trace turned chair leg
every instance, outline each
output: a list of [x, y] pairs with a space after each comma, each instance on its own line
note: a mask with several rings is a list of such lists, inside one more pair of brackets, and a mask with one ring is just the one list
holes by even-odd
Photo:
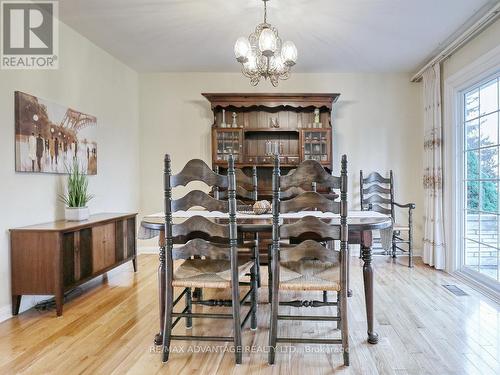
[[413, 248], [412, 231], [410, 226], [409, 233], [409, 260], [408, 267], [411, 268], [413, 267]]
[[[276, 348], [277, 342], [277, 330], [278, 302], [273, 300], [275, 296], [273, 294], [273, 299], [271, 302], [270, 324], [269, 337], [269, 346], [268, 363], [271, 365], [275, 363]], [[274, 293], [277, 295], [279, 292]]]
[[392, 258], [396, 259], [396, 253], [397, 251], [395, 233], [393, 233], [392, 244]]
[[[269, 286], [272, 291], [271, 308], [270, 319], [269, 342], [269, 346], [268, 363], [271, 365], [275, 363], [275, 357], [276, 353], [278, 320], [279, 298], [279, 275]], [[279, 269], [279, 265], [275, 264], [278, 260], [273, 258], [269, 268], [275, 269]]]
[[272, 301], [272, 273], [271, 266], [272, 260], [271, 245], [269, 245], [268, 248], [268, 268], [267, 266], [268, 272], [268, 302], [271, 303]]
[[[232, 305], [233, 327], [233, 336], [235, 355], [235, 360], [236, 364], [242, 364], [242, 348], [241, 327], [240, 304], [240, 293], [239, 286], [238, 273], [237, 269], [233, 269], [232, 272], [231, 288], [232, 298]], [[236, 264], [236, 259], [232, 259], [233, 264]]]
[[[188, 314], [192, 314], [192, 293], [191, 288], [187, 288], [185, 299], [187, 311]], [[193, 317], [189, 316], [187, 317], [186, 318], [186, 329], [191, 329], [192, 327], [192, 318]]]
[[162, 354], [162, 362], [167, 362], [169, 358], [169, 353], [171, 338], [172, 323], [173, 301], [173, 293], [174, 291], [172, 286], [167, 283], [166, 290], [165, 310], [164, 323], [163, 333]]
[[[340, 299], [341, 293], [339, 292], [337, 292], [337, 317], [342, 317], [341, 312], [341, 297]], [[336, 327], [337, 329], [341, 329], [341, 322], [339, 321], [336, 322]]]
[[251, 286], [252, 290], [251, 295], [251, 310], [252, 308], [251, 317], [251, 330], [256, 330], [257, 328], [257, 291], [258, 286], [257, 275], [256, 271], [257, 265], [253, 264], [255, 265], [252, 267], [251, 276]]
[[345, 287], [341, 292], [340, 305], [341, 315], [340, 313], [341, 319], [341, 333], [343, 352], [343, 358], [345, 367], [350, 365], [349, 357], [349, 338], [348, 323], [347, 300], [347, 291]]
[[259, 237], [257, 232], [254, 239], [255, 241], [254, 253], [255, 253], [256, 272], [257, 278], [257, 285], [259, 289], [261, 286], [261, 282], [260, 265], [260, 261], [259, 242]]

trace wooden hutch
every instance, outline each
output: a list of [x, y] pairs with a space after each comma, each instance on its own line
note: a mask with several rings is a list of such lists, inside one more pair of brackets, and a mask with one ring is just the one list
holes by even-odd
[[[253, 166], [257, 166], [259, 198], [271, 197], [272, 165], [272, 150], [280, 149], [282, 174], [285, 174], [303, 161], [308, 159], [317, 160], [328, 170], [332, 171], [332, 131], [331, 116], [332, 106], [341, 94], [322, 93], [314, 94], [254, 94], [220, 93], [203, 93], [202, 95], [209, 100], [214, 116], [214, 122], [212, 126], [212, 168], [226, 169], [228, 155], [232, 153], [235, 157], [236, 166], [249, 175]], [[223, 113], [225, 121], [223, 125]]]

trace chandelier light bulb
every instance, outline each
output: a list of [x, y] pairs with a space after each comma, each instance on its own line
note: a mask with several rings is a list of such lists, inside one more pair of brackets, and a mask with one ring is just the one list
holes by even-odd
[[234, 47], [234, 53], [237, 61], [241, 63], [244, 63], [248, 61], [248, 56], [251, 50], [251, 46], [249, 40], [245, 37], [241, 37], [237, 39], [237, 40]]
[[272, 64], [271, 62], [272, 68], [276, 71], [281, 71], [285, 68], [284, 64], [285, 65], [281, 57], [282, 56], [277, 55], [272, 58]]
[[244, 63], [244, 67], [247, 71], [252, 72], [258, 71], [257, 70], [257, 65], [256, 56], [251, 52], [250, 52], [247, 57], [247, 61]]
[[288, 66], [292, 66], [296, 64], [298, 54], [297, 49], [294, 43], [290, 41], [287, 41], [283, 43], [281, 51], [281, 57], [283, 62]]
[[264, 56], [269, 57], [273, 56], [276, 51], [277, 47], [277, 39], [274, 32], [269, 28], [264, 28], [261, 33], [259, 37], [259, 49]]

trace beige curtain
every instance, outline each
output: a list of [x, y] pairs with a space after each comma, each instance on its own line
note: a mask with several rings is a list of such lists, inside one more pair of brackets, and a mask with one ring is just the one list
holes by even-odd
[[425, 213], [424, 220], [423, 262], [438, 269], [445, 269], [445, 251], [443, 221], [443, 194], [442, 183], [443, 179], [442, 162], [442, 137], [441, 114], [441, 89], [440, 68], [439, 64], [436, 64], [426, 70], [423, 75], [424, 101], [424, 176], [423, 182], [425, 195], [424, 200]]

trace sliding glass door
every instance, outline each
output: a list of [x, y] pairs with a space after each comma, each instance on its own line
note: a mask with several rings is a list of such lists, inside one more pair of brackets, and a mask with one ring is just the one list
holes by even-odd
[[462, 174], [462, 229], [460, 255], [462, 270], [479, 280], [496, 288], [500, 286], [499, 258], [500, 240], [499, 236], [500, 220], [499, 193], [499, 132], [500, 86], [499, 81], [500, 73], [482, 82], [465, 90], [461, 93], [462, 103], [462, 117], [461, 121], [463, 131], [462, 154], [463, 169]]

